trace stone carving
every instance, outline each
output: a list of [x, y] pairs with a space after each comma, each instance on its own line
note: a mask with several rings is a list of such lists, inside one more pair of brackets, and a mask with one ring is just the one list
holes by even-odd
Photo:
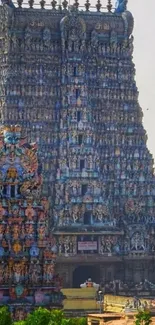
[[72, 255], [76, 255], [77, 247], [76, 249], [77, 241], [76, 236], [62, 236], [61, 238], [60, 236], [57, 244], [58, 246], [58, 254], [61, 255], [66, 255], [64, 256]]
[[117, 236], [102, 236], [100, 239], [100, 254], [110, 254], [114, 253], [119, 252], [119, 247], [118, 245], [118, 250], [114, 249], [117, 248], [118, 239]]
[[131, 251], [145, 251], [146, 247], [145, 238], [143, 233], [139, 233], [138, 231], [134, 233], [131, 239]]
[[29, 280], [32, 285], [36, 285], [40, 283], [39, 282], [43, 279], [41, 279], [41, 267], [37, 262], [36, 264], [32, 263], [30, 266], [29, 271]]
[[51, 33], [49, 29], [47, 28], [45, 28], [43, 32], [43, 38], [44, 44], [48, 49], [50, 47], [51, 41]]
[[52, 264], [48, 264], [44, 265], [44, 275], [43, 275], [45, 283], [47, 284], [51, 284], [51, 281], [53, 281], [54, 271], [54, 265]]

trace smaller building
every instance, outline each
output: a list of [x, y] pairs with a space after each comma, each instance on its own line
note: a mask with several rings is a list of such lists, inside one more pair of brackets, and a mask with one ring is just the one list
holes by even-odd
[[[134, 325], [135, 323], [135, 313], [131, 313], [126, 315], [124, 314], [112, 314], [108, 313], [110, 314], [89, 314], [87, 318], [87, 325], [105, 325], [103, 324], [110, 325], [126, 325], [126, 324], [130, 325]], [[154, 325], [155, 323], [155, 317], [152, 317], [151, 320], [151, 324]]]
[[[102, 325], [106, 323], [106, 324], [111, 325], [115, 325], [116, 323], [116, 321], [118, 325], [126, 325], [125, 316], [123, 314], [119, 314], [115, 313], [116, 314], [104, 313], [106, 314], [102, 313], [104, 314], [89, 314], [87, 318], [87, 325]], [[133, 324], [133, 323], [134, 322], [130, 323]]]

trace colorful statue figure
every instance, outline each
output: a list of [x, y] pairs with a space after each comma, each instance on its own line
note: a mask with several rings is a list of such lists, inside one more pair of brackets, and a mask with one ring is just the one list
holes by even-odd
[[17, 125], [14, 128], [13, 125], [10, 129], [10, 127], [5, 127], [4, 130], [4, 141], [6, 144], [15, 145], [18, 143], [19, 143], [19, 142], [21, 138], [21, 127]]
[[4, 4], [9, 6], [11, 8], [15, 8], [15, 7], [14, 3], [10, 0], [2, 0], [2, 4], [4, 5]]
[[93, 282], [91, 278], [88, 278], [88, 280], [85, 280], [87, 281], [79, 286], [82, 288], [93, 288], [93, 287], [97, 289], [99, 288], [99, 284], [97, 284], [94, 282]]
[[0, 221], [2, 221], [5, 214], [5, 210], [2, 206], [2, 204], [0, 204]]
[[29, 271], [30, 283], [35, 285], [39, 284], [40, 279], [41, 275], [41, 268], [39, 264], [31, 264], [30, 267]]
[[115, 12], [118, 13], [123, 13], [127, 8], [127, 6], [128, 0], [117, 0], [117, 3]]
[[44, 279], [45, 283], [50, 284], [53, 279], [54, 273], [54, 265], [52, 264], [47, 264], [45, 265], [44, 266]]
[[23, 280], [23, 267], [22, 263], [15, 263], [13, 266], [13, 283], [16, 284], [21, 283]]
[[0, 224], [0, 240], [4, 239], [3, 238], [4, 232], [5, 227], [4, 229], [4, 224]]
[[34, 209], [33, 209], [31, 204], [28, 204], [28, 206], [25, 211], [25, 214], [27, 218], [27, 220], [32, 221], [34, 216], [35, 216], [35, 212]]
[[5, 283], [4, 272], [4, 264], [0, 264], [0, 285]]

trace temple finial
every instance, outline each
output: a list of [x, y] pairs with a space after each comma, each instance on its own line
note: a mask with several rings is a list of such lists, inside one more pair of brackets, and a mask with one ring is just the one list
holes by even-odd
[[78, 0], [75, 0], [74, 4], [73, 4], [76, 9], [78, 9], [79, 5], [79, 4]]
[[29, 3], [29, 7], [32, 9], [33, 9], [34, 1], [35, 0], [29, 0], [28, 3]]
[[111, 12], [112, 8], [112, 5], [111, 0], [108, 0], [108, 2], [107, 6], [108, 12]]
[[45, 0], [41, 0], [40, 3], [41, 9], [44, 9], [46, 1]]
[[55, 10], [56, 8], [57, 1], [56, 0], [52, 0], [51, 5], [52, 5], [52, 9]]
[[68, 4], [67, 0], [65, 0], [62, 2], [62, 6], [64, 10], [66, 10], [68, 5]]
[[86, 0], [85, 7], [87, 12], [88, 11], [89, 11], [90, 4], [89, 0]]
[[98, 12], [100, 12], [101, 7], [102, 7], [100, 0], [97, 0], [97, 2], [96, 7]]
[[23, 8], [22, 7], [23, 0], [17, 0], [18, 6], [19, 8]]

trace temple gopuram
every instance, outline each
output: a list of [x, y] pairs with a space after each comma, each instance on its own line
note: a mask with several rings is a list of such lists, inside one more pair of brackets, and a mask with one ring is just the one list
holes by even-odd
[[38, 162], [36, 149], [36, 144], [28, 144], [26, 138], [21, 136], [21, 128], [18, 126], [5, 127], [1, 130], [0, 139], [0, 305], [8, 305], [14, 319], [19, 320], [25, 318], [26, 314], [34, 308], [38, 306], [45, 306], [50, 308], [62, 306], [63, 295], [60, 291], [61, 287], [60, 277], [54, 274], [54, 270], [56, 255], [56, 242], [54, 237], [50, 234], [49, 227], [49, 204], [47, 199], [40, 196], [41, 182], [42, 184], [41, 166]]
[[[54, 248], [53, 254], [57, 252], [56, 273], [63, 278], [64, 288], [78, 287], [90, 277], [93, 282], [107, 286], [114, 280], [129, 289], [139, 283], [155, 283], [155, 179], [153, 167], [153, 158], [146, 145], [147, 135], [142, 123], [143, 113], [138, 101], [138, 92], [135, 80], [135, 67], [133, 61], [133, 32], [134, 20], [132, 15], [127, 9], [127, 0], [119, 0], [115, 9], [111, 0], [97, 0], [96, 6], [92, 9], [89, 0], [81, 7], [77, 0], [68, 6], [67, 0], [58, 3], [54, 0], [49, 4], [42, 0], [38, 4], [31, 0], [25, 5], [22, 0], [13, 3], [11, 0], [3, 0], [0, 9], [0, 116], [2, 125], [20, 125], [29, 142], [36, 142], [38, 146], [38, 156], [42, 166], [43, 185], [41, 191], [49, 205], [49, 218], [45, 218], [45, 207], [32, 200], [26, 202], [23, 196], [23, 185], [19, 185], [24, 178], [27, 187], [27, 180], [35, 172], [27, 167], [27, 176], [23, 174], [22, 163], [18, 154], [14, 154], [15, 166], [10, 160], [9, 166], [15, 170], [9, 172], [7, 158], [11, 157], [2, 137], [1, 152], [5, 151], [5, 159], [1, 156], [2, 185], [1, 195], [2, 199], [1, 207], [2, 261], [5, 265], [4, 255], [8, 254], [10, 277], [15, 271], [16, 255], [22, 254], [22, 272], [28, 274], [27, 260], [31, 261], [31, 252], [35, 250], [35, 264], [29, 263], [33, 270], [44, 261], [44, 237], [48, 228]], [[31, 150], [31, 160], [36, 159], [33, 148], [26, 149], [23, 145], [19, 150], [23, 159], [29, 159], [24, 150]], [[35, 283], [33, 279], [23, 277], [23, 296], [26, 282]], [[31, 219], [34, 223], [29, 222], [29, 214], [26, 209], [32, 210]], [[13, 218], [21, 220], [18, 227]], [[37, 234], [36, 240], [32, 245], [31, 240]], [[26, 198], [30, 191], [26, 188]], [[45, 269], [48, 264], [43, 262]], [[14, 226], [17, 230], [15, 235]]]

